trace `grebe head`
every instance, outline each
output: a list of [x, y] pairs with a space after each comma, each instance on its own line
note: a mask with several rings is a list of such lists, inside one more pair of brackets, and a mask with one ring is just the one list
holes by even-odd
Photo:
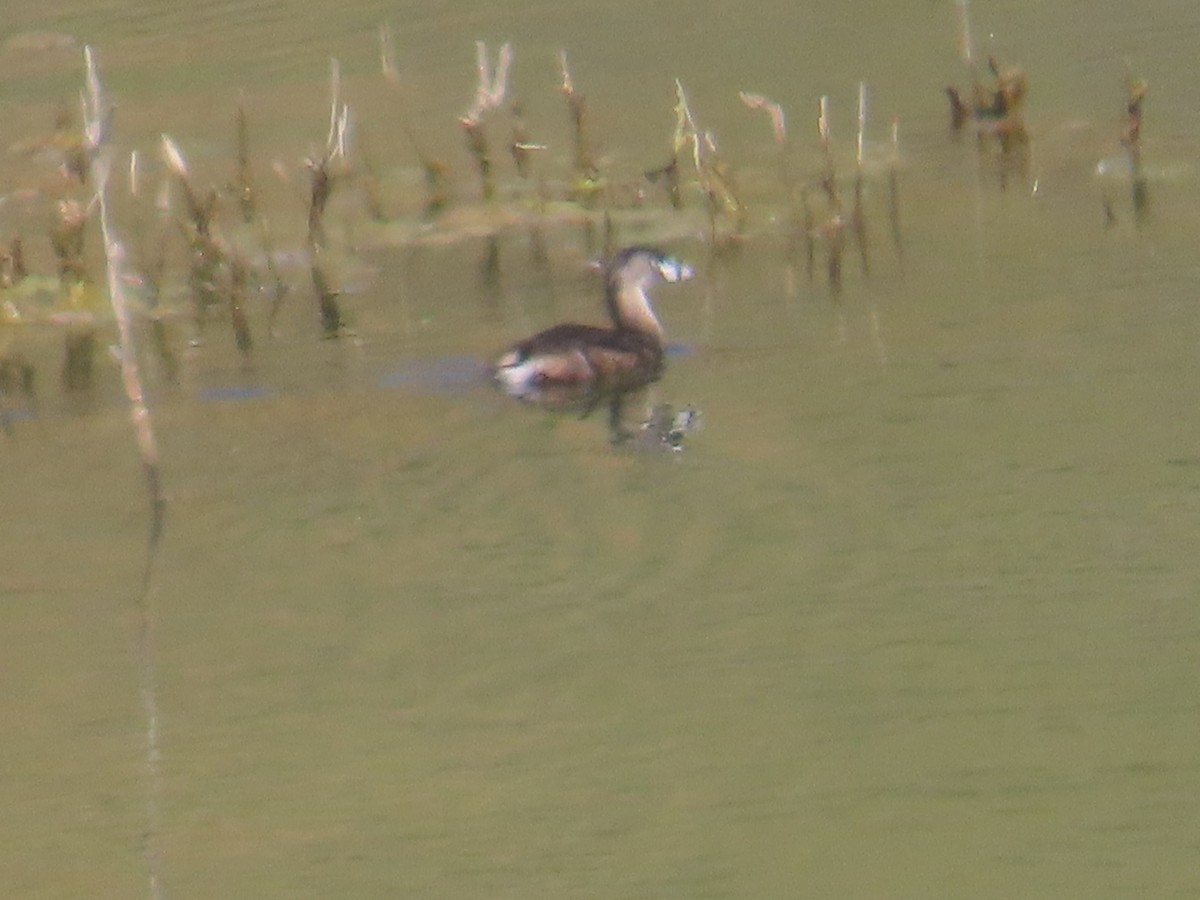
[[605, 270], [606, 286], [606, 300], [610, 316], [617, 327], [644, 332], [661, 339], [662, 329], [650, 305], [648, 289], [659, 280], [673, 283], [689, 279], [694, 275], [691, 267], [653, 247], [634, 246], [621, 249], [609, 262]]

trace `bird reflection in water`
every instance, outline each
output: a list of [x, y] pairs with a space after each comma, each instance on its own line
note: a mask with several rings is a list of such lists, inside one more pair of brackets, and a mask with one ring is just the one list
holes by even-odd
[[604, 267], [605, 303], [612, 324], [608, 327], [571, 323], [556, 325], [518, 342], [498, 359], [493, 370], [494, 381], [509, 395], [553, 411], [579, 411], [585, 416], [601, 405], [607, 406], [610, 437], [614, 444], [637, 438], [638, 443], [648, 440], [677, 450], [696, 417], [694, 409], [676, 413], [668, 406], [653, 407], [645, 423], [636, 431], [627, 430], [623, 422], [626, 401], [662, 376], [665, 356], [662, 328], [650, 304], [649, 289], [660, 281], [674, 283], [692, 278], [693, 268], [653, 247], [635, 246], [619, 250]]

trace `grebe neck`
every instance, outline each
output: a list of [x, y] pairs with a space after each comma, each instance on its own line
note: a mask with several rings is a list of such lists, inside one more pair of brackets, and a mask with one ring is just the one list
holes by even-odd
[[653, 311], [646, 289], [647, 285], [641, 280], [630, 282], [617, 277], [609, 280], [606, 286], [606, 302], [610, 316], [618, 329], [637, 332], [648, 335], [660, 342], [663, 337], [663, 330]]

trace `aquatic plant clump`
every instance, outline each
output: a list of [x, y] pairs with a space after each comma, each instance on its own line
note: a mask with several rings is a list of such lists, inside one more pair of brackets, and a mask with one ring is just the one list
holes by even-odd
[[[650, 169], [599, 148], [594, 101], [613, 103], [597, 89], [586, 99], [565, 50], [556, 53], [557, 74], [540, 88], [566, 106], [557, 133], [531, 127], [524, 100], [511, 96], [517, 53], [512, 45], [474, 44], [474, 91], [465, 111], [445, 110], [446, 131], [459, 133], [460, 159], [447, 161], [430, 152], [434, 137], [415, 128], [411, 90], [396, 60], [392, 31], [384, 24], [378, 32], [380, 87], [396, 97], [396, 129], [408, 146], [365, 146], [334, 61], [324, 141], [313, 150], [269, 158], [250, 143], [254, 125], [244, 91], [232, 107], [232, 155], [221, 163], [225, 171], [205, 181], [173, 138], [163, 137], [159, 151], [165, 167], [155, 172], [152, 153], [130, 152], [128, 201], [130, 246], [126, 267], [134, 328], [148, 330], [159, 373], [174, 383], [188, 364], [179, 335], [194, 349], [211, 339], [214, 324], [226, 325], [246, 366], [280, 335], [280, 313], [290, 296], [307, 294], [309, 334], [331, 339], [352, 333], [353, 308], [345, 282], [363, 250], [483, 241], [478, 283], [493, 292], [505, 274], [510, 245], [524, 241], [531, 260], [545, 271], [554, 252], [575, 244], [586, 256], [607, 255], [622, 243], [699, 241], [715, 252], [732, 251], [756, 235], [775, 233], [785, 241], [787, 264], [800, 259], [817, 294], [837, 301], [854, 278], [866, 283], [889, 261], [874, 237], [876, 219], [884, 215], [894, 264], [903, 258], [900, 127], [892, 120], [889, 143], [869, 146], [868, 87], [859, 84], [854, 140], [835, 140], [837, 111], [828, 96], [816, 100], [816, 130], [798, 138], [783, 104], [753, 91], [731, 91], [725, 99], [769, 120], [761, 138], [778, 167], [766, 189], [762, 173], [741, 170], [678, 79], [664, 83], [662, 108], [637, 112], [660, 122], [667, 159]], [[0, 361], [21, 359], [20, 333], [29, 324], [52, 324], [62, 334], [62, 385], [85, 397], [111, 320], [95, 264], [97, 224], [90, 191], [97, 149], [71, 115], [59, 113], [54, 124], [58, 178], [49, 237], [56, 274], [31, 273], [21, 236], [14, 234], [0, 258], [0, 287], [8, 324], [0, 323]], [[989, 167], [998, 159], [1001, 181], [1029, 166], [1029, 133], [1024, 121], [1028, 82], [1022, 69], [975, 57], [964, 0], [960, 0], [960, 50], [970, 78], [966, 88], [947, 87], [952, 131], [973, 134]], [[1121, 141], [1131, 172], [1131, 203], [1139, 222], [1149, 208], [1147, 180], [1141, 163], [1144, 83], [1130, 77]], [[422, 182], [402, 188], [395, 177], [400, 154], [416, 157]], [[289, 207], [263, 199], [270, 171], [294, 199]], [[21, 362], [13, 362], [6, 380], [8, 397], [21, 397]], [[1106, 220], [1115, 222], [1119, 209], [1105, 193]], [[143, 190], [139, 182], [157, 178], [160, 190]], [[847, 266], [846, 252], [858, 257], [853, 271]]]

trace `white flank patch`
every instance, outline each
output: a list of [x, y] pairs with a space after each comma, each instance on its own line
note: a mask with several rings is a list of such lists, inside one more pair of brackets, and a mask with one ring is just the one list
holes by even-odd
[[508, 395], [520, 397], [529, 392], [533, 381], [538, 373], [538, 368], [535, 361], [531, 359], [523, 362], [518, 362], [516, 353], [507, 353], [498, 363], [494, 378]]

